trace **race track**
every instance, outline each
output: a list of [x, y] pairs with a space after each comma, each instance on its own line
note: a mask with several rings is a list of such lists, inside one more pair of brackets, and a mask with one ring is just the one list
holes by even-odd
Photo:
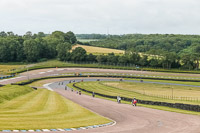
[[[112, 126], [89, 129], [77, 131], [70, 131], [74, 133], [80, 133], [78, 132], [85, 133], [200, 133], [200, 116], [182, 114], [171, 112], [164, 111], [153, 109], [141, 107], [134, 107], [130, 105], [124, 104], [118, 104], [115, 102], [97, 98], [92, 98], [91, 96], [83, 95], [79, 96], [74, 92], [64, 90], [64, 86], [59, 86], [55, 83], [49, 86], [55, 91], [61, 95], [74, 102], [79, 104], [84, 107], [101, 115], [109, 118], [116, 121], [116, 125]], [[61, 70], [51, 69], [46, 69], [42, 70], [36, 70], [28, 73], [21, 74], [22, 77], [5, 80], [0, 82], [0, 84], [7, 84], [17, 82], [23, 80], [42, 77], [48, 76], [50, 74], [54, 74], [59, 73], [63, 71], [77, 72], [81, 71], [86, 71], [89, 69], [65, 69]], [[64, 84], [67, 84], [70, 79], [66, 79]], [[62, 79], [56, 79], [58, 81]], [[115, 70], [110, 70], [113, 71]]]
[[[103, 116], [107, 117], [115, 121], [116, 121], [116, 125], [108, 127], [104, 127], [93, 129], [77, 131], [72, 131], [74, 132], [93, 133], [200, 133], [200, 117], [198, 116], [189, 115], [176, 113], [152, 109], [141, 107], [134, 107], [130, 105], [124, 104], [119, 104], [116, 102], [106, 100], [97, 98], [93, 98], [92, 96], [82, 95], [81, 96], [70, 90], [65, 90], [63, 86], [57, 84], [59, 83], [55, 83], [50, 85], [51, 88], [63, 96], [72, 101]], [[64, 85], [68, 83], [68, 81], [64, 81]], [[77, 80], [75, 81], [81, 81], [79, 80], [81, 79]]]

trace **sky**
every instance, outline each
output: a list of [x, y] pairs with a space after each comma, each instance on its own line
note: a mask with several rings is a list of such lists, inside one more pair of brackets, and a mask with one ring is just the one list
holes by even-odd
[[24, 34], [28, 31], [35, 33], [39, 32], [50, 33], [57, 30], [65, 32], [71, 31], [77, 34], [95, 33], [106, 34], [131, 34], [133, 33], [150, 34], [200, 34], [200, 0], [0, 0], [0, 31], [12, 31], [16, 34]]

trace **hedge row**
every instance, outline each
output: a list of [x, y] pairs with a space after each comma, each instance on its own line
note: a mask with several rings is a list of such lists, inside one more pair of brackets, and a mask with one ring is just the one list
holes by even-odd
[[[164, 106], [174, 108], [186, 110], [191, 111], [200, 112], [200, 106], [198, 105], [183, 104], [181, 103], [169, 103], [165, 102], [149, 101], [137, 99], [138, 103], [151, 105]], [[96, 93], [94, 94], [100, 96], [113, 99], [117, 99], [117, 96], [113, 96], [99, 93]], [[89, 91], [85, 89], [83, 89], [75, 85], [77, 83], [74, 83], [73, 86], [74, 87], [79, 89], [85, 92], [93, 94], [92, 93], [94, 92], [90, 91]], [[125, 101], [131, 102], [132, 100], [131, 98], [123, 97], [120, 98]]]

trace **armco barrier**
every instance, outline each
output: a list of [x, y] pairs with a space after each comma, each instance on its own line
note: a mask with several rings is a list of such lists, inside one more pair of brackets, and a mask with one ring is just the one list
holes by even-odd
[[[174, 108], [185, 110], [191, 111], [200, 112], [200, 106], [198, 105], [185, 104], [179, 103], [169, 103], [165, 102], [149, 101], [137, 99], [138, 103], [142, 104], [155, 105], [160, 106], [164, 106]], [[115, 99], [118, 97], [116, 96], [112, 96], [104, 94], [98, 93], [95, 92], [95, 96], [96, 95], [108, 98]], [[79, 88], [81, 87], [76, 86], [76, 83], [74, 83], [73, 86], [74, 87], [91, 94], [94, 92], [90, 91], [89, 91], [85, 89]], [[120, 98], [125, 101], [131, 102], [132, 100], [131, 98], [123, 97]]]
[[1, 76], [0, 79], [4, 79], [14, 77], [16, 75], [10, 75], [6, 76]]
[[0, 83], [0, 87], [3, 87], [5, 85], [1, 85]]
[[200, 82], [199, 80], [190, 80], [174, 79], [170, 79], [154, 78], [142, 77], [138, 77], [127, 75], [129, 76], [125, 75], [72, 75], [68, 76], [70, 75], [66, 75], [64, 76], [61, 75], [57, 76], [53, 76], [38, 78], [29, 80], [24, 82], [18, 83], [11, 83], [14, 85], [26, 85], [39, 80], [49, 79], [56, 78], [62, 78], [77, 77], [89, 77], [87, 76], [94, 77], [103, 77], [118, 78], [134, 78], [139, 79], [137, 78], [141, 79], [139, 78], [146, 79], [150, 79], [163, 80], [178, 81], [183, 81], [188, 82], [186, 81], [195, 82]]

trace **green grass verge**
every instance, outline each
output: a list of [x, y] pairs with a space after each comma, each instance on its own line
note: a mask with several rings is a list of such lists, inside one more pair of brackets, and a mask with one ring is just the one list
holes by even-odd
[[[179, 109], [173, 108], [162, 106], [151, 105], [141, 104], [138, 103], [137, 106], [145, 107], [155, 109], [167, 111], [181, 113], [195, 115], [200, 115], [200, 113], [198, 112], [190, 111]], [[114, 101], [116, 102], [116, 99], [106, 98], [101, 96], [97, 96], [97, 94], [95, 97], [104, 99]], [[72, 84], [68, 84], [67, 86], [74, 89], [74, 90], [78, 90], [77, 88], [73, 87], [73, 84], [75, 83], [70, 83]], [[122, 99], [121, 103], [126, 104], [130, 104], [131, 106], [131, 102], [123, 101]], [[88, 95], [92, 96], [92, 94], [85, 92], [82, 91], [82, 93]], [[107, 94], [109, 93], [105, 93], [103, 94]], [[76, 85], [78, 85], [77, 83]], [[82, 86], [81, 88], [83, 88]], [[122, 96], [121, 94], [120, 96]]]
[[[29, 64], [28, 70], [33, 70], [40, 69], [51, 68], [62, 67], [60, 68], [71, 67], [89, 68], [95, 68], [110, 69], [114, 69], [131, 70], [137, 70], [141, 71], [142, 70], [146, 71], [161, 72], [170, 73], [168, 72], [175, 73], [185, 73], [200, 74], [200, 71], [195, 70], [193, 71], [186, 70], [172, 69], [166, 69], [156, 68], [158, 69], [152, 68], [137, 68], [133, 65], [128, 65], [124, 66], [121, 64], [114, 64], [106, 63], [100, 64], [92, 62], [70, 62], [72, 63], [68, 62], [68, 63], [60, 61], [53, 59], [55, 60], [51, 60], [34, 64], [30, 65]], [[22, 66], [24, 67], [19, 68], [14, 71], [10, 71], [7, 73], [11, 74], [20, 73], [27, 71], [27, 67], [26, 67]]]
[[35, 89], [33, 89], [30, 87], [26, 86], [10, 85], [5, 85], [7, 86], [0, 87], [0, 103], [2, 103], [8, 101], [17, 97], [28, 93], [34, 90]]
[[[157, 101], [162, 102], [175, 103], [194, 104], [200, 104], [200, 93], [200, 89], [196, 87], [188, 87], [180, 86], [164, 85], [156, 84], [144, 83], [140, 83], [120, 82], [105, 82], [101, 81], [103, 82], [81, 82], [76, 84], [76, 86], [80, 87], [87, 90], [109, 95], [116, 96], [121, 95], [119, 96], [131, 98], [135, 97], [142, 100]], [[185, 97], [189, 95], [189, 97], [191, 94], [194, 98], [194, 100], [190, 100], [190, 98], [186, 99], [178, 99], [179, 96]], [[173, 100], [171, 97], [172, 87], [174, 87], [173, 91], [174, 95], [174, 96]], [[196, 97], [198, 97], [199, 101], [196, 101]]]
[[43, 89], [38, 89], [37, 91], [33, 91], [25, 95], [18, 97], [14, 99], [0, 104], [0, 130], [4, 130], [7, 129], [12, 130], [16, 129], [20, 130], [25, 129], [25, 130], [32, 129], [42, 129], [73, 128], [98, 124], [102, 124], [110, 122], [111, 121], [107, 119], [92, 112], [91, 112], [84, 108], [66, 99], [55, 92], [50, 91]]
[[[167, 80], [163, 80], [149, 79], [142, 79], [143, 81], [157, 82], [164, 83], [162, 82], [167, 83], [180, 84], [185, 85], [189, 85], [200, 86], [200, 81], [198, 82], [193, 82], [183, 81], [185, 82], [181, 81], [177, 81]], [[123, 78], [126, 80], [135, 80], [140, 81], [141, 79], [131, 78]]]

